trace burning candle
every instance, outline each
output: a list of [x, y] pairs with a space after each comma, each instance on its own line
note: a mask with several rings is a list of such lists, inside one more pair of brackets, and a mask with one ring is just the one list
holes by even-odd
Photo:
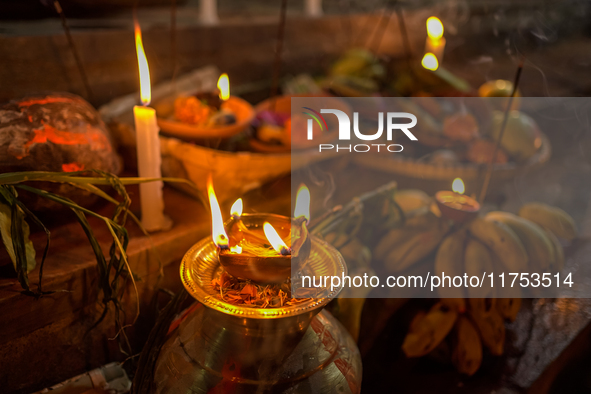
[[472, 197], [464, 195], [465, 189], [464, 183], [460, 178], [456, 178], [452, 183], [452, 191], [440, 191], [435, 194], [435, 198], [442, 215], [457, 222], [465, 222], [473, 218], [477, 215], [481, 205]]
[[[157, 125], [155, 109], [148, 107], [151, 100], [151, 90], [149, 69], [142, 42], [141, 31], [137, 22], [135, 28], [135, 37], [140, 79], [140, 95], [143, 106], [134, 106], [134, 115], [136, 135], [138, 166], [139, 177], [156, 178], [161, 178], [161, 157], [160, 152], [159, 129]], [[163, 181], [156, 181], [140, 184], [141, 216], [141, 221], [146, 230], [151, 231], [165, 230], [171, 227], [172, 223], [170, 219], [164, 215], [164, 203], [162, 193]]]
[[442, 22], [436, 17], [432, 16], [433, 17], [428, 18], [426, 23], [428, 36], [426, 40], [425, 49], [425, 53], [432, 53], [436, 58], [439, 64], [441, 63], [443, 58], [446, 41], [443, 35], [444, 30]]
[[421, 63], [424, 68], [428, 70], [435, 71], [437, 70], [439, 66], [438, 61], [435, 55], [434, 54], [429, 52], [425, 54], [423, 58]]
[[228, 100], [230, 97], [230, 86], [228, 74], [224, 73], [219, 77], [218, 81], [217, 86], [219, 90], [219, 98], [224, 101]]

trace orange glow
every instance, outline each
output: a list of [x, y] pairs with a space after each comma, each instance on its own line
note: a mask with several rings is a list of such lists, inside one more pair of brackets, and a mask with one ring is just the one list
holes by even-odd
[[264, 222], [263, 228], [265, 235], [274, 249], [278, 252], [284, 255], [289, 253], [289, 249], [285, 243], [279, 235], [274, 228], [269, 222]]
[[230, 86], [228, 74], [224, 73], [219, 77], [218, 81], [217, 86], [220, 92], [219, 95], [220, 99], [224, 100], [224, 101], [229, 99], [230, 95]]
[[139, 71], [140, 81], [140, 92], [141, 102], [146, 106], [150, 104], [151, 98], [151, 93], [150, 74], [147, 59], [144, 50], [142, 41], [141, 30], [139, 24], [136, 20], [135, 25], [135, 40]]
[[294, 212], [294, 218], [305, 217], [309, 222], [310, 218], [310, 194], [309, 189], [303, 183], [299, 188], [297, 194]]
[[210, 176], [207, 184], [209, 200], [212, 218], [212, 237], [215, 245], [221, 248], [227, 249], [229, 245], [228, 237], [225, 231], [224, 226], [223, 220], [220, 207], [216, 197], [211, 176]]
[[433, 71], [437, 70], [439, 66], [438, 61], [435, 55], [434, 54], [429, 52], [425, 54], [423, 58], [421, 63], [424, 68]]
[[452, 191], [453, 191], [460, 194], [464, 194], [465, 190], [465, 186], [464, 183], [461, 178], [455, 178], [452, 183]]
[[234, 216], [240, 217], [242, 215], [243, 209], [243, 202], [241, 198], [238, 198], [234, 203], [231, 208], [231, 215]]
[[428, 36], [432, 39], [434, 40], [438, 40], [442, 38], [443, 36], [444, 28], [442, 23], [437, 17], [431, 16], [433, 17], [428, 18], [426, 23]]

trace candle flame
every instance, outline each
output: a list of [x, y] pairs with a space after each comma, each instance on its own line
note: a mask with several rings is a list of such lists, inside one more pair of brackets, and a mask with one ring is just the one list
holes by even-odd
[[241, 254], [242, 252], [242, 247], [240, 245], [236, 245], [231, 247], [230, 246], [230, 251], [233, 253], [237, 254]]
[[139, 71], [140, 81], [140, 92], [141, 102], [146, 106], [150, 104], [151, 98], [151, 93], [150, 74], [147, 59], [144, 50], [142, 41], [141, 30], [138, 22], [136, 20], [135, 25], [135, 40]]
[[452, 191], [453, 191], [460, 194], [464, 194], [465, 190], [465, 186], [464, 183], [461, 178], [455, 178], [452, 183]]
[[234, 203], [231, 208], [231, 215], [234, 216], [240, 217], [242, 215], [243, 209], [243, 202], [241, 198], [238, 198]]
[[269, 241], [272, 246], [274, 250], [284, 255], [288, 253], [289, 249], [285, 243], [279, 235], [274, 228], [269, 222], [264, 222], [263, 228], [265, 235]]
[[219, 95], [220, 99], [224, 100], [224, 101], [229, 99], [230, 95], [230, 86], [228, 74], [224, 73], [219, 77], [218, 81], [217, 86], [220, 92]]
[[423, 58], [421, 63], [424, 68], [432, 71], [436, 71], [439, 67], [437, 58], [434, 54], [429, 52], [425, 54]]
[[306, 185], [302, 184], [299, 188], [297, 194], [294, 212], [294, 217], [298, 218], [303, 216], [308, 222], [310, 219], [310, 194], [309, 190]]
[[441, 39], [443, 35], [444, 29], [442, 22], [437, 17], [433, 16], [428, 18], [426, 23], [428, 36], [433, 40], [437, 40]]
[[216, 197], [211, 176], [208, 178], [207, 186], [210, 206], [212, 218], [212, 237], [215, 245], [219, 247], [224, 249], [228, 248], [229, 243], [227, 234], [225, 232], [223, 220], [220, 207]]

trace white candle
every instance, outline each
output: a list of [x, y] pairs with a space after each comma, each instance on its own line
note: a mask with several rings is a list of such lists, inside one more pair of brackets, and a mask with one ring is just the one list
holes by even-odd
[[[139, 25], [136, 24], [135, 33], [136, 46], [140, 78], [140, 93], [143, 106], [134, 106], [134, 113], [139, 177], [154, 178], [161, 178], [161, 158], [160, 151], [159, 130], [156, 119], [156, 111], [152, 108], [148, 107], [151, 97], [150, 75], [146, 56], [144, 52]], [[171, 220], [164, 215], [164, 203], [162, 193], [163, 181], [156, 181], [140, 184], [141, 220], [142, 224], [147, 231], [155, 231], [169, 229], [172, 224]]]

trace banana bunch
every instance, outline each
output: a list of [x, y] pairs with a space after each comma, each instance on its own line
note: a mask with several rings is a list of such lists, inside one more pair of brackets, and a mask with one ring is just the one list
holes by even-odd
[[436, 249], [449, 230], [450, 226], [449, 222], [437, 216], [430, 210], [426, 209], [421, 213], [406, 219], [404, 226], [390, 230], [379, 242], [375, 248], [374, 256], [377, 261], [381, 261], [389, 272], [397, 272], [402, 271], [428, 256]]
[[[460, 276], [464, 275], [482, 277], [483, 273], [507, 270], [511, 272], [558, 272], [564, 267], [564, 253], [559, 238], [572, 241], [576, 236], [576, 228], [573, 220], [565, 211], [540, 203], [528, 203], [521, 208], [518, 215], [500, 211], [490, 212], [450, 231], [438, 232], [442, 242], [436, 246], [435, 264], [435, 275]], [[468, 375], [475, 374], [481, 363], [485, 347], [492, 356], [503, 354], [505, 338], [505, 320], [514, 321], [521, 307], [521, 291], [519, 287], [504, 288], [503, 298], [499, 298], [492, 287], [471, 287], [465, 288], [439, 288], [442, 299], [427, 312], [420, 311], [412, 322], [402, 347], [407, 357], [418, 357], [426, 355], [438, 347], [447, 337], [451, 352], [451, 359], [457, 370]], [[400, 229], [392, 230], [381, 242], [375, 254], [382, 257], [385, 263], [400, 269], [408, 266], [408, 260], [395, 260], [401, 251], [393, 251], [385, 245], [390, 242], [403, 248], [410, 248], [407, 243], [418, 233], [423, 234], [428, 230], [420, 226], [429, 220], [436, 230], [440, 224], [432, 218], [426, 216], [408, 221], [406, 232]]]

